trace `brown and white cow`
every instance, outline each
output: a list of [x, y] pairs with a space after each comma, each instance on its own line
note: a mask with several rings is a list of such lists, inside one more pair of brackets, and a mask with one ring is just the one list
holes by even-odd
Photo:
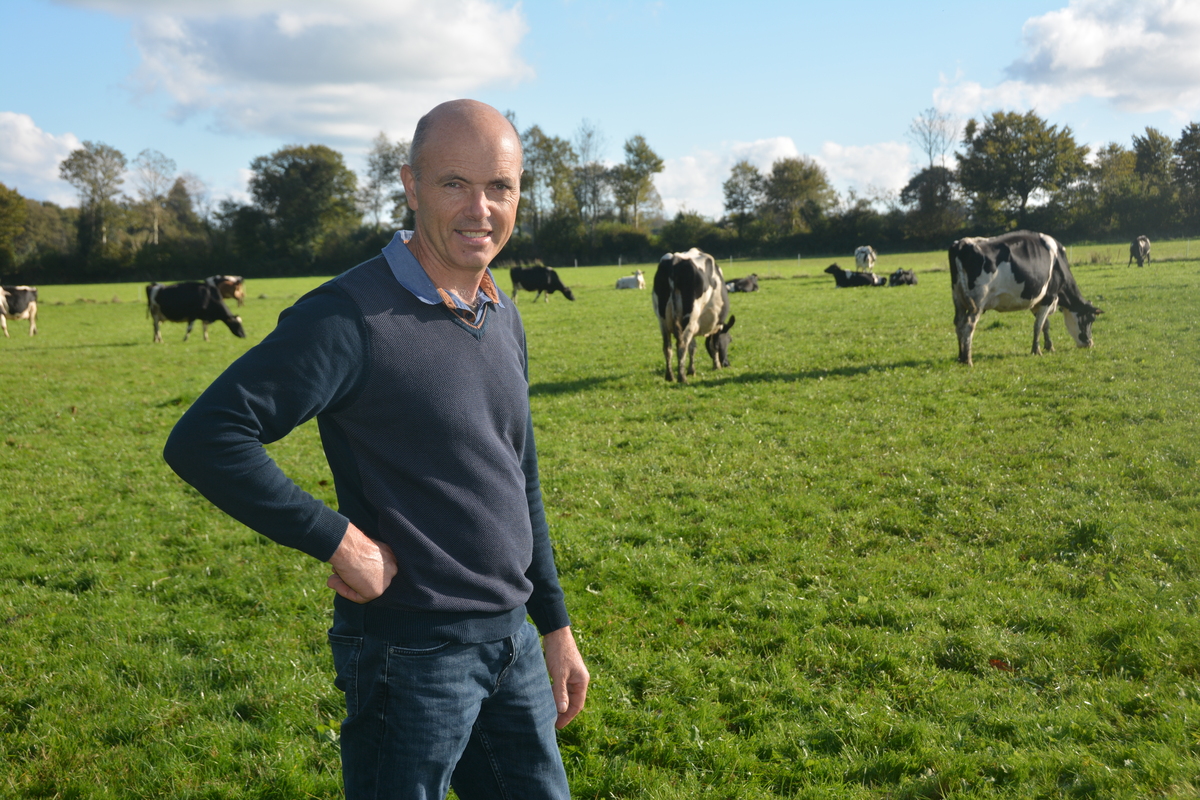
[[235, 299], [238, 306], [243, 306], [245, 294], [244, 289], [244, 277], [235, 275], [215, 275], [205, 279], [205, 283], [218, 289], [223, 299]]
[[184, 338], [186, 342], [196, 320], [202, 321], [203, 340], [208, 341], [207, 326], [213, 322], [224, 322], [233, 334], [241, 338], [247, 337], [240, 316], [235, 316], [225, 304], [218, 288], [206, 282], [186, 282], [167, 285], [153, 283], [146, 287], [148, 309], [154, 324], [154, 342], [162, 342], [160, 327], [163, 321], [188, 322]]
[[1151, 243], [1147, 236], [1141, 235], [1131, 242], [1130, 249], [1130, 258], [1127, 267], [1136, 259], [1139, 269], [1145, 263], [1150, 263], [1150, 253]]
[[960, 362], [970, 365], [972, 361], [972, 339], [979, 317], [987, 310], [1010, 311], [1031, 310], [1035, 317], [1032, 354], [1040, 354], [1039, 334], [1044, 337], [1046, 351], [1053, 351], [1049, 330], [1049, 317], [1057, 310], [1063, 311], [1067, 330], [1079, 347], [1092, 347], [1093, 341], [1091, 331], [1094, 320], [1102, 311], [1084, 299], [1070, 270], [1065, 249], [1058, 241], [1048, 235], [1029, 231], [1018, 231], [991, 238], [966, 238], [954, 242], [948, 250]]
[[37, 315], [37, 288], [25, 285], [0, 287], [0, 326], [5, 337], [9, 338], [7, 319], [22, 320], [29, 320], [29, 335], [36, 335], [37, 331], [36, 319]]
[[[714, 370], [728, 365], [729, 332], [735, 321], [729, 314], [729, 300], [724, 278], [719, 266], [711, 255], [694, 248], [686, 252], [665, 254], [660, 261], [653, 283], [653, 304], [662, 335], [665, 363], [665, 380], [686, 383], [682, 360], [687, 355], [687, 375], [694, 375], [693, 359], [697, 336], [707, 337], [706, 348], [713, 360]], [[672, 367], [672, 336], [675, 341], [676, 353], [674, 371]]]

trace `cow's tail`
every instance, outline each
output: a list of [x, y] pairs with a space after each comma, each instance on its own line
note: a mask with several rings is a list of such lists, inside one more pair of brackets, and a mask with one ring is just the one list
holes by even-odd
[[162, 287], [162, 284], [156, 283], [152, 283], [146, 287], [147, 301], [147, 316], [149, 317], [153, 315], [153, 310], [156, 304], [156, 298], [159, 291]]

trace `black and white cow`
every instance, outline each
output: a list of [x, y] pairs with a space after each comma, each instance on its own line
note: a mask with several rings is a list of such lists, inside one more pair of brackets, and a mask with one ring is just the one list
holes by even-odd
[[887, 286], [887, 280], [881, 276], [865, 272], [850, 272], [841, 268], [838, 264], [833, 263], [823, 271], [833, 276], [839, 288], [867, 286]]
[[759, 290], [757, 275], [755, 273], [742, 278], [726, 281], [726, 287], [728, 291], [732, 293], [743, 292], [753, 292]]
[[575, 299], [571, 290], [565, 286], [553, 268], [542, 266], [524, 267], [514, 266], [509, 269], [513, 284], [512, 299], [516, 301], [518, 290], [537, 291], [534, 302], [545, 292], [547, 303], [551, 292], [560, 291], [570, 302]]
[[1143, 267], [1144, 262], [1149, 264], [1151, 243], [1147, 236], [1140, 235], [1130, 244], [1130, 258], [1127, 267], [1136, 259], [1139, 268]]
[[244, 289], [244, 280], [243, 276], [227, 275], [215, 275], [205, 279], [205, 283], [218, 289], [223, 299], [235, 299], [238, 306], [243, 306], [245, 294]]
[[873, 272], [874, 267], [877, 257], [876, 251], [870, 246], [860, 246], [855, 251], [855, 256], [856, 266], [859, 271]]
[[[666, 380], [686, 383], [683, 362], [685, 352], [687, 357], [687, 375], [694, 375], [693, 359], [697, 336], [706, 337], [706, 348], [713, 360], [714, 370], [728, 366], [729, 332], [735, 321], [729, 314], [728, 292], [720, 267], [711, 255], [694, 248], [686, 252], [665, 254], [660, 261], [653, 283], [653, 304], [662, 335]], [[674, 371], [672, 367], [672, 336], [676, 347]]]
[[25, 285], [0, 287], [0, 327], [5, 337], [9, 338], [7, 319], [22, 320], [27, 319], [29, 323], [29, 335], [36, 335], [37, 331], [36, 321], [37, 313], [37, 288]]
[[167, 285], [156, 283], [148, 285], [146, 289], [149, 313], [154, 321], [154, 342], [162, 342], [160, 327], [162, 322], [188, 322], [184, 338], [185, 342], [192, 331], [194, 321], [201, 320], [204, 340], [208, 341], [207, 327], [210, 322], [224, 322], [233, 334], [241, 338], [247, 337], [240, 316], [235, 316], [225, 304], [218, 288], [206, 282], [186, 282]]
[[959, 344], [959, 362], [972, 364], [972, 337], [980, 316], [987, 310], [1010, 311], [1031, 310], [1035, 317], [1032, 354], [1040, 354], [1039, 333], [1044, 337], [1046, 351], [1053, 351], [1049, 330], [1049, 318], [1055, 310], [1062, 310], [1068, 331], [1078, 347], [1092, 347], [1093, 341], [1091, 331], [1094, 320], [1102, 312], [1083, 298], [1070, 270], [1065, 249], [1058, 241], [1047, 235], [1029, 231], [1018, 231], [991, 238], [966, 238], [954, 242], [949, 249], [949, 261], [955, 310], [955, 323]]
[[918, 282], [914, 270], [898, 269], [890, 275], [888, 280], [890, 286], [909, 285], [916, 285]]

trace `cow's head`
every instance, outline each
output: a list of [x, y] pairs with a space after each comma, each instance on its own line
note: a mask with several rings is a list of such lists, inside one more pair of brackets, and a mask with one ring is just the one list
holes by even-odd
[[573, 293], [570, 288], [569, 288], [564, 285], [562, 285], [560, 290], [566, 299], [570, 301], [574, 301], [574, 297]]
[[730, 316], [729, 320], [716, 332], [707, 336], [705, 340], [705, 346], [708, 353], [713, 358], [715, 363], [723, 367], [729, 367], [728, 350], [731, 340], [729, 332], [735, 323], [735, 316]]
[[240, 338], [246, 338], [246, 333], [243, 326], [241, 316], [232, 316], [224, 320], [233, 334]]
[[1074, 310], [1063, 308], [1064, 320], [1068, 331], [1078, 347], [1088, 348], [1093, 347], [1092, 326], [1097, 316], [1104, 312], [1100, 309], [1086, 302]]
[[843, 271], [837, 263], [833, 263], [828, 266], [824, 271], [825, 273], [833, 275]]

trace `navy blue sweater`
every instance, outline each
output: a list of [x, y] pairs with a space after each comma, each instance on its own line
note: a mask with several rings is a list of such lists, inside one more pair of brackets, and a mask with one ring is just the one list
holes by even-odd
[[[184, 414], [169, 437], [163, 456], [176, 472], [224, 511], [267, 537], [326, 561], [338, 547], [349, 521], [394, 550], [400, 570], [383, 596], [361, 607], [337, 596], [336, 609], [365, 632], [389, 638], [442, 637], [460, 641], [486, 641], [512, 634], [528, 612], [543, 634], [570, 624], [556, 574], [541, 497], [528, 396], [528, 373], [523, 329], [514, 304], [488, 305], [480, 326], [466, 324], [445, 306], [424, 304], [398, 283], [381, 255], [310, 292], [282, 314], [277, 329], [228, 368]], [[335, 483], [340, 510], [332, 510], [289, 480], [262, 448], [315, 416]]]

